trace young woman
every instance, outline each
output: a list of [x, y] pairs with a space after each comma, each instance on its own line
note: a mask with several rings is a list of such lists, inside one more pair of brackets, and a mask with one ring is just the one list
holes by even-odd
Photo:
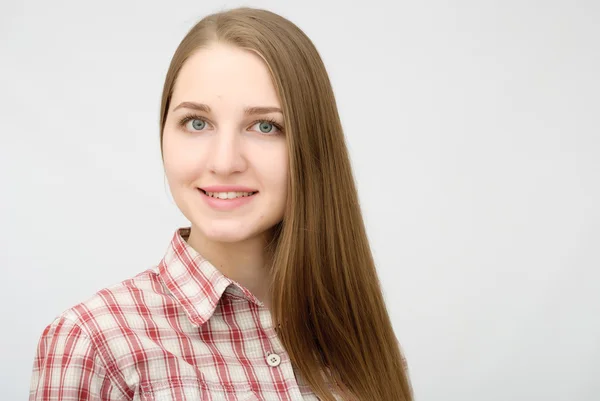
[[315, 47], [300, 29], [279, 15], [263, 10], [240, 8], [208, 16], [191, 29], [174, 53], [163, 89], [160, 125], [162, 155], [167, 178], [175, 202], [191, 224], [176, 231], [163, 259], [156, 267], [108, 289], [63, 313], [43, 332], [34, 364], [30, 400], [346, 400], [391, 401], [412, 400], [412, 391], [403, 357], [388, 315], [363, 223], [339, 116], [328, 76]]

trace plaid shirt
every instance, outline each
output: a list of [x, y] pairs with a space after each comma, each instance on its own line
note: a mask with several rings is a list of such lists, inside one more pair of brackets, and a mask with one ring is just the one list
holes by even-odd
[[92, 298], [66, 311], [44, 330], [39, 342], [31, 380], [30, 401], [97, 400], [124, 400], [147, 401], [159, 400], [248, 401], [270, 400], [317, 401], [317, 397], [305, 383], [284, 349], [272, 324], [270, 312], [256, 297], [241, 285], [225, 276], [186, 243], [190, 228], [181, 228], [175, 233], [164, 257], [159, 265], [117, 285], [100, 291]]

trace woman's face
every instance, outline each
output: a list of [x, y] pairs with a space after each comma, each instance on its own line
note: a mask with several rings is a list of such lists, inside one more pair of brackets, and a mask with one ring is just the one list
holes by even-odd
[[287, 195], [288, 169], [288, 152], [284, 133], [281, 106], [268, 69], [262, 59], [255, 53], [226, 44], [214, 44], [193, 54], [183, 65], [176, 82], [164, 128], [163, 141], [164, 165], [171, 192], [177, 205], [199, 235], [210, 241], [237, 242], [261, 235], [283, 219]]

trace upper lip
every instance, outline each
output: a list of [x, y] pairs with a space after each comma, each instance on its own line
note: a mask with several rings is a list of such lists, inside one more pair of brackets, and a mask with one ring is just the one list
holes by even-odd
[[221, 185], [215, 185], [213, 186], [209, 186], [201, 187], [200, 189], [206, 192], [259, 192], [255, 189], [251, 189], [253, 188], [243, 186]]

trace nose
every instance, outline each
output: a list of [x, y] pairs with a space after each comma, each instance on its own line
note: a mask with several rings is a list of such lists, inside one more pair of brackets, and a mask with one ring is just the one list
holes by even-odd
[[208, 167], [212, 173], [225, 176], [246, 170], [246, 161], [243, 155], [243, 139], [238, 131], [232, 128], [223, 127], [212, 136], [208, 151]]

